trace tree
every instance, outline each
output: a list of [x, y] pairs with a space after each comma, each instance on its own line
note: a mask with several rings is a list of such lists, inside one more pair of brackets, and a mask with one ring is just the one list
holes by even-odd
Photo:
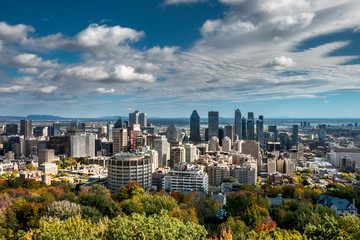
[[57, 218], [61, 220], [65, 220], [70, 217], [78, 215], [80, 215], [81, 207], [79, 204], [70, 202], [65, 200], [64, 201], [54, 202], [48, 207], [46, 212], [46, 216], [49, 217]]
[[141, 185], [135, 182], [130, 182], [132, 183], [129, 183], [123, 187], [119, 189], [115, 196], [115, 200], [119, 202], [123, 201], [124, 200], [133, 198], [135, 196], [141, 196], [146, 194], [145, 190], [141, 187]]
[[225, 183], [229, 182], [232, 183], [238, 183], [238, 180], [231, 176], [228, 178], [223, 180], [222, 182]]
[[238, 217], [232, 218], [234, 217], [229, 217], [226, 222], [220, 225], [219, 226], [219, 230], [226, 229], [230, 229], [234, 240], [245, 240], [247, 239], [246, 236], [249, 231], [249, 229], [243, 221]]
[[111, 195], [108, 189], [105, 186], [95, 184], [91, 186], [91, 187], [88, 191], [86, 190], [79, 194], [78, 198], [78, 202], [82, 205], [92, 207], [94, 207], [100, 211], [103, 216], [107, 216], [111, 218], [115, 217], [120, 214], [121, 214], [121, 209], [120, 205], [111, 199]]

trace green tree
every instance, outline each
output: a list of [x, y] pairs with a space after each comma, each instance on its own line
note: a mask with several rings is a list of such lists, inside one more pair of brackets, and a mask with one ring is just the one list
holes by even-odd
[[47, 217], [51, 217], [60, 219], [61, 220], [65, 220], [70, 217], [78, 215], [80, 215], [81, 207], [79, 204], [70, 202], [65, 200], [63, 201], [54, 202], [47, 208], [46, 215]]
[[115, 196], [115, 200], [119, 202], [124, 201], [122, 200], [130, 199], [136, 196], [142, 196], [146, 194], [145, 190], [137, 183], [136, 182], [132, 182], [119, 189]]

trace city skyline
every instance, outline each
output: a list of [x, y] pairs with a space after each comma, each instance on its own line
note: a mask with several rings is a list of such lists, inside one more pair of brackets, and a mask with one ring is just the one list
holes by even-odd
[[48, 114], [66, 117], [97, 117], [118, 115], [125, 116], [137, 109], [147, 113], [149, 117], [188, 117], [195, 108], [205, 118], [210, 110], [219, 111], [220, 117], [233, 118], [235, 108], [243, 113], [254, 112], [255, 116], [263, 115], [267, 118], [285, 117], [294, 118], [360, 118], [360, 110], [357, 106], [359, 95], [360, 15], [358, 11], [360, 4], [357, 0], [327, 1], [317, 1], [303, 0], [297, 1], [195, 0], [140, 1], [124, 2], [104, 1], [100, 4], [64, 1], [60, 3], [41, 3], [24, 1], [3, 3], [0, 14], [0, 115], [26, 116], [32, 114]]

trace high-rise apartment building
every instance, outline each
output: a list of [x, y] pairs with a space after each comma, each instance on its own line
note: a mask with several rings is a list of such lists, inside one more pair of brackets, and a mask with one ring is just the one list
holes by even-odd
[[238, 108], [237, 110], [236, 108], [235, 113], [234, 125], [235, 131], [235, 135], [237, 135], [239, 139], [243, 139], [242, 136], [243, 138], [242, 129], [242, 117], [241, 112]]
[[219, 137], [219, 112], [215, 111], [209, 111], [208, 114], [208, 138], [211, 139], [211, 137]]
[[223, 139], [222, 144], [222, 151], [225, 152], [231, 152], [232, 147], [232, 143], [231, 139], [227, 136], [226, 135]]
[[146, 127], [147, 125], [147, 114], [145, 113], [141, 113], [143, 112], [139, 113], [139, 123], [141, 127]]
[[128, 133], [127, 128], [113, 128], [113, 154], [115, 154], [128, 151]]
[[190, 136], [189, 140], [193, 142], [199, 142], [201, 141], [200, 132], [200, 117], [197, 111], [195, 110], [194, 110], [191, 115], [190, 118]]
[[23, 119], [25, 120], [20, 120], [20, 133], [22, 136], [23, 134], [25, 138], [29, 138], [32, 137], [32, 120], [27, 120]]
[[227, 164], [213, 163], [213, 164], [208, 166], [207, 169], [208, 175], [209, 173], [208, 179], [209, 177], [209, 185], [212, 186], [220, 186], [223, 180], [229, 178], [230, 172], [229, 173], [229, 168]]
[[324, 124], [319, 124], [318, 127], [318, 138], [319, 142], [322, 142], [326, 140], [326, 125]]
[[196, 161], [197, 157], [197, 149], [195, 145], [187, 143], [187, 144], [184, 145], [185, 151], [185, 160], [187, 163], [191, 163], [195, 161]]
[[219, 139], [217, 137], [213, 136], [208, 142], [209, 151], [211, 151], [215, 152], [219, 151]]
[[181, 162], [185, 162], [185, 148], [180, 146], [175, 146], [177, 147], [172, 147], [170, 151], [170, 160], [169, 167], [172, 168], [178, 163]]
[[145, 189], [149, 189], [152, 184], [153, 160], [150, 155], [146, 154], [126, 153], [119, 153], [115, 154], [113, 158], [109, 160], [108, 169], [108, 186], [112, 193], [115, 193], [121, 188], [130, 182], [136, 182], [141, 185]]
[[261, 166], [261, 162], [260, 149], [259, 143], [258, 143], [254, 141], [247, 141], [242, 143], [242, 153], [246, 154], [250, 154], [255, 160], [258, 164], [260, 166]]
[[257, 167], [255, 163], [246, 163], [243, 165], [236, 165], [232, 167], [231, 172], [231, 176], [235, 178], [239, 183], [252, 185], [256, 185], [257, 183]]

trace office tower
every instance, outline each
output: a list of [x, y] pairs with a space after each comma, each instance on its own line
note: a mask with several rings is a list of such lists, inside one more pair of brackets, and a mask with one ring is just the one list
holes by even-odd
[[54, 149], [55, 151], [55, 155], [64, 154], [69, 154], [70, 152], [70, 140], [69, 136], [59, 136], [55, 137], [50, 137], [48, 148], [50, 149]]
[[190, 118], [190, 136], [189, 140], [193, 142], [199, 142], [201, 141], [200, 132], [200, 117], [197, 111], [195, 110], [194, 110], [191, 115]]
[[164, 177], [163, 184], [162, 188], [168, 191], [173, 192], [177, 192], [181, 191], [185, 192], [200, 191], [208, 192], [208, 174], [203, 172], [203, 169], [197, 168], [196, 166], [185, 163], [178, 163], [173, 169], [169, 171], [167, 175]]
[[139, 113], [139, 123], [141, 127], [146, 127], [147, 125], [147, 114], [145, 113], [141, 113], [143, 112]]
[[133, 124], [139, 124], [139, 116], [140, 112], [138, 111], [136, 111], [132, 113], [129, 113], [129, 125], [131, 126]]
[[52, 136], [59, 136], [61, 135], [60, 124], [59, 122], [54, 122], [52, 128], [53, 126], [53, 131]]
[[52, 149], [39, 149], [38, 156], [38, 163], [41, 164], [45, 163], [46, 162], [50, 163], [54, 161], [55, 151]]
[[319, 142], [325, 141], [326, 139], [326, 125], [324, 124], [319, 124], [318, 127], [318, 138]]
[[225, 125], [224, 132], [224, 137], [226, 136], [230, 138], [232, 143], [233, 141], [234, 143], [234, 126], [228, 125], [226, 127]]
[[232, 143], [231, 139], [227, 136], [226, 135], [223, 139], [222, 144], [222, 152], [231, 152], [232, 147]]
[[110, 122], [108, 122], [106, 128], [107, 126], [107, 140], [109, 141], [113, 141], [113, 131], [114, 125]]
[[184, 147], [185, 147], [185, 160], [187, 163], [191, 163], [197, 160], [197, 149], [195, 145], [187, 143]]
[[168, 141], [171, 142], [175, 141], [179, 141], [180, 137], [180, 133], [176, 126], [173, 124], [171, 124], [167, 129], [166, 136]]
[[278, 134], [277, 127], [276, 125], [272, 126], [269, 126], [268, 128], [268, 132], [271, 133], [272, 133], [272, 138], [270, 140], [274, 142], [276, 142], [278, 138]]
[[72, 131], [78, 130], [82, 127], [80, 127], [80, 123], [78, 119], [73, 121], [72, 121], [69, 126], [69, 130]]
[[6, 124], [5, 131], [6, 134], [12, 135], [16, 135], [18, 132], [18, 125], [13, 123], [11, 124]]
[[220, 146], [222, 146], [222, 142], [224, 135], [224, 128], [220, 127], [219, 130], [219, 135], [218, 139], [219, 137], [219, 142]]
[[71, 157], [79, 158], [82, 157], [91, 157], [89, 158], [95, 157], [95, 135], [91, 134], [81, 134], [77, 135], [72, 135], [70, 138], [70, 147]]
[[298, 144], [298, 130], [299, 126], [297, 125], [293, 125], [292, 128], [292, 145], [295, 146]]
[[147, 125], [147, 115], [148, 114], [137, 111], [133, 112], [135, 113], [129, 113], [129, 125], [131, 126], [133, 124], [140, 124], [141, 127], [146, 127]]
[[263, 126], [264, 122], [262, 114], [260, 117], [259, 115], [259, 119], [256, 122], [256, 127], [257, 137], [257, 141], [261, 143], [262, 143], [263, 139], [263, 131], [264, 127]]
[[128, 132], [127, 128], [113, 128], [113, 155], [122, 152], [127, 152], [128, 150]]
[[169, 167], [172, 168], [178, 163], [181, 162], [185, 162], [185, 148], [180, 146], [176, 146], [178, 147], [172, 147], [170, 151], [170, 158]]
[[129, 150], [132, 151], [136, 151], [137, 147], [137, 139], [142, 133], [140, 126], [140, 124], [133, 124], [130, 126], [129, 141]]
[[208, 138], [211, 139], [211, 137], [219, 137], [219, 112], [215, 111], [209, 111], [208, 114]]
[[249, 112], [248, 114], [247, 127], [247, 138], [245, 139], [250, 140], [254, 140], [254, 116], [253, 112]]
[[146, 154], [126, 153], [116, 153], [114, 157], [109, 160], [108, 169], [108, 186], [112, 193], [115, 193], [121, 188], [130, 182], [136, 182], [142, 186], [146, 190], [150, 188], [152, 184], [153, 160], [150, 155]]
[[27, 138], [32, 137], [32, 120], [27, 120], [23, 119], [25, 120], [20, 120], [20, 134], [25, 136], [23, 137]]
[[242, 138], [240, 139], [246, 140], [247, 126], [246, 120], [243, 116], [242, 121], [242, 127], [241, 125], [242, 129]]
[[168, 162], [168, 161], [170, 158], [170, 145], [167, 140], [165, 136], [159, 136], [159, 137], [154, 139], [154, 148], [158, 153], [158, 166], [160, 167], [167, 166]]
[[114, 128], [126, 128], [128, 127], [128, 123], [125, 121], [121, 119], [123, 118], [119, 117], [117, 121], [115, 123], [113, 127]]
[[33, 129], [33, 133], [34, 137], [48, 136], [48, 127], [38, 127], [40, 126], [36, 127]]
[[236, 135], [240, 138], [238, 139], [243, 139], [242, 136], [243, 136], [242, 131], [242, 117], [241, 112], [238, 108], [237, 110], [236, 108], [235, 113], [234, 125], [235, 131], [235, 135]]

